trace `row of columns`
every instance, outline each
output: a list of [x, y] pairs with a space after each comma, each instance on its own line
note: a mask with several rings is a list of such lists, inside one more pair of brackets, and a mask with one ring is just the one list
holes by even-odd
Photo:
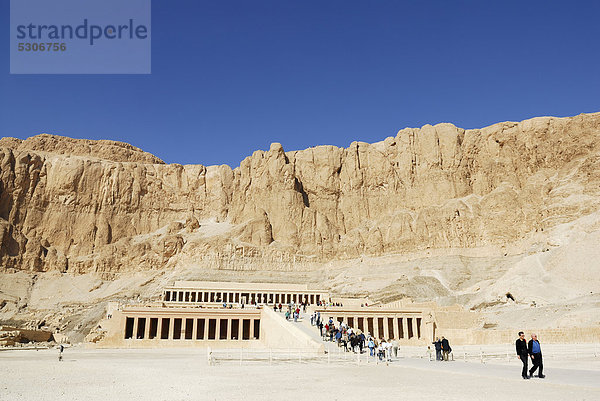
[[[168, 318], [156, 317], [125, 317], [125, 331], [124, 335], [125, 339], [130, 339], [146, 340], [151, 339], [174, 340], [248, 340], [260, 339], [260, 318], [221, 318], [217, 317], [195, 318], [183, 317], [179, 318], [175, 317]], [[151, 321], [156, 318], [156, 330], [151, 333]], [[167, 328], [168, 324], [168, 330], [167, 335], [163, 337], [163, 328]], [[180, 328], [176, 332], [176, 320], [180, 321]], [[128, 332], [128, 324], [132, 323], [131, 332]], [[189, 323], [193, 326], [191, 328], [187, 327]], [[210, 329], [214, 321], [214, 327]], [[222, 331], [222, 327], [225, 327], [225, 331]], [[237, 327], [233, 328], [235, 322]]]
[[[373, 336], [377, 338], [394, 339], [398, 340], [403, 339], [417, 339], [422, 338], [422, 317], [374, 316], [353, 316], [345, 315], [333, 317], [334, 321], [338, 323], [342, 321], [354, 329], [359, 329], [365, 333], [369, 332]], [[321, 312], [322, 317], [327, 316], [327, 312]], [[383, 323], [381, 328], [379, 319], [383, 319]], [[372, 319], [372, 326], [370, 328], [369, 319]]]
[[254, 292], [237, 291], [233, 292], [217, 291], [202, 291], [166, 290], [164, 294], [164, 300], [168, 302], [180, 302], [197, 303], [206, 302], [229, 303], [242, 303], [243, 300], [248, 304], [254, 302], [258, 304], [278, 304], [301, 303], [306, 302], [310, 304], [316, 304], [322, 299], [320, 294], [299, 293]]

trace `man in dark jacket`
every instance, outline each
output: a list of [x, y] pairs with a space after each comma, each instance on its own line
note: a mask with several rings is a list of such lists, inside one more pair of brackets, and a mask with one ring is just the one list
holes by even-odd
[[450, 348], [449, 342], [446, 338], [442, 336], [442, 339], [441, 344], [443, 360], [446, 361], [448, 361], [448, 356], [451, 351], [451, 346]]
[[532, 377], [535, 370], [539, 368], [538, 373], [538, 378], [545, 378], [545, 375], [543, 373], [543, 363], [542, 356], [541, 347], [536, 334], [531, 334], [532, 339], [528, 342], [528, 352], [531, 357], [533, 365], [529, 373]]
[[527, 341], [525, 340], [525, 336], [522, 331], [518, 333], [519, 337], [516, 341], [516, 352], [518, 357], [521, 361], [523, 365], [522, 371], [522, 375], [523, 379], [529, 379], [528, 372], [528, 357], [529, 359]]
[[442, 359], [442, 343], [439, 338], [436, 338], [436, 341], [431, 344], [434, 344], [436, 352], [436, 359], [437, 361], [441, 361]]

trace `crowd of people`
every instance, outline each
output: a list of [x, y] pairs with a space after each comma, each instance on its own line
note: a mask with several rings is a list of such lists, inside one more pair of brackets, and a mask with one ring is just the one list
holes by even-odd
[[327, 320], [322, 318], [320, 312], [316, 312], [311, 315], [310, 319], [312, 325], [317, 327], [323, 340], [334, 342], [346, 352], [363, 353], [368, 351], [370, 356], [379, 358], [382, 361], [391, 361], [392, 357], [397, 358], [399, 347], [397, 341], [393, 339], [379, 339], [367, 333], [366, 334], [361, 330], [350, 327], [344, 322], [340, 322], [334, 321], [331, 317]]
[[[398, 356], [399, 347], [398, 342], [394, 339], [377, 338], [352, 327], [343, 322], [334, 321], [332, 317], [323, 320], [320, 312], [316, 311], [310, 315], [310, 323], [318, 329], [323, 340], [334, 342], [346, 352], [362, 353], [369, 352], [370, 357], [376, 357], [383, 361], [390, 361]], [[531, 340], [527, 343], [523, 332], [518, 332], [519, 337], [516, 341], [516, 352], [523, 365], [522, 370], [523, 379], [530, 379], [537, 369], [539, 378], [545, 378], [543, 371], [543, 363], [541, 347], [536, 334], [531, 334]], [[443, 336], [432, 343], [436, 353], [436, 361], [449, 361], [452, 350], [448, 339]], [[297, 304], [289, 303], [285, 315], [287, 320], [293, 319], [296, 323], [300, 315], [301, 306], [306, 313], [307, 303]], [[282, 312], [283, 304], [274, 305], [274, 311]], [[320, 302], [320, 306], [329, 305], [341, 306], [341, 304], [333, 304]], [[431, 349], [428, 345], [427, 350], [430, 360], [432, 359]], [[529, 359], [531, 359], [533, 366], [528, 370]]]
[[[296, 323], [300, 315], [301, 307], [305, 313], [308, 303], [304, 302], [300, 304], [295, 304], [291, 302], [286, 305], [286, 309], [285, 316], [286, 320], [293, 319]], [[273, 308], [275, 312], [283, 312], [283, 306], [280, 302], [279, 304], [274, 304]]]
[[[394, 358], [398, 357], [399, 346], [396, 339], [377, 338], [369, 333], [365, 333], [361, 330], [349, 326], [344, 322], [334, 321], [332, 317], [326, 319], [322, 318], [321, 313], [318, 310], [310, 315], [310, 323], [318, 329], [321, 336], [324, 341], [334, 342], [346, 352], [363, 353], [368, 352], [370, 356], [379, 358], [382, 361], [390, 361]], [[433, 343], [435, 347], [437, 361], [448, 361], [452, 351], [448, 339], [442, 336]], [[285, 319], [297, 322], [300, 315], [301, 308], [306, 313], [307, 303], [298, 304], [290, 303], [285, 306]], [[280, 303], [273, 306], [275, 312], [283, 312], [284, 306]], [[341, 306], [343, 305], [320, 301], [320, 306]], [[427, 353], [431, 359], [431, 350], [428, 346]]]

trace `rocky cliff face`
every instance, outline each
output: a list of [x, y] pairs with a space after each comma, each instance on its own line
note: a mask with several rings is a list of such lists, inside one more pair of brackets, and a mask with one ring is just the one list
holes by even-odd
[[162, 268], [192, 260], [218, 263], [227, 258], [261, 256], [261, 260], [286, 261], [315, 261], [434, 248], [500, 246], [598, 210], [600, 203], [600, 112], [568, 118], [536, 118], [518, 123], [507, 122], [476, 130], [464, 130], [448, 124], [401, 130], [396, 136], [374, 144], [354, 142], [347, 148], [324, 146], [286, 153], [278, 143], [266, 151], [256, 151], [238, 167], [166, 164], [161, 160], [130, 145], [112, 141], [79, 140], [43, 134], [23, 141], [12, 138], [0, 139], [0, 263], [3, 268], [37, 271], [114, 272]]

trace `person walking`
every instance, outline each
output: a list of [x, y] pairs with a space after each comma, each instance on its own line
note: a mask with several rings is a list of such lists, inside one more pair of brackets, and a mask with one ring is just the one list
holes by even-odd
[[451, 351], [451, 346], [450, 348], [449, 342], [446, 338], [442, 336], [442, 339], [441, 344], [443, 360], [446, 361], [448, 361], [448, 356]]
[[59, 356], [58, 360], [61, 361], [63, 361], [63, 356], [64, 348], [63, 344], [60, 344], [59, 351]]
[[442, 359], [442, 344], [440, 339], [436, 337], [436, 341], [431, 344], [435, 344], [434, 345], [436, 352], [436, 359], [437, 361], [441, 361]]
[[393, 357], [396, 358], [398, 357], [398, 348], [399, 350], [398, 341], [395, 339], [394, 339], [391, 341], [393, 353]]
[[539, 368], [537, 378], [545, 378], [545, 375], [543, 373], [543, 363], [542, 356], [541, 347], [536, 334], [532, 334], [531, 339], [528, 344], [528, 352], [532, 360], [533, 365], [529, 372], [529, 376], [533, 378], [533, 373]]
[[379, 343], [378, 356], [379, 360], [381, 361], [385, 360], [386, 357], [387, 343], [385, 339], [381, 339]]
[[529, 379], [528, 370], [528, 357], [529, 359], [528, 351], [528, 347], [527, 342], [525, 338], [524, 332], [520, 331], [518, 334], [519, 338], [517, 339], [515, 344], [517, 356], [521, 361], [523, 365], [522, 370], [522, 379]]
[[365, 345], [366, 339], [364, 333], [363, 334], [361, 330], [358, 335], [359, 339], [359, 344], [358, 342], [359, 347], [359, 351], [361, 355], [363, 353], [363, 349]]
[[369, 338], [368, 343], [368, 345], [367, 343], [370, 352], [370, 356], [374, 356], [375, 343], [374, 342], [372, 338]]

